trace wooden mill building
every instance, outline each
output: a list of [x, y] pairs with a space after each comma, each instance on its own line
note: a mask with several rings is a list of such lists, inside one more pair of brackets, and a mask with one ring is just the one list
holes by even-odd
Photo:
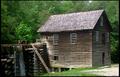
[[104, 10], [94, 10], [96, 11], [91, 11], [74, 13], [64, 14], [54, 15], [50, 16], [47, 22], [38, 29], [38, 31], [41, 35], [41, 42], [43, 42], [47, 44], [47, 48], [49, 55], [50, 63], [52, 67], [67, 68], [87, 67], [101, 66], [105, 65], [109, 65], [111, 64], [110, 55], [110, 35], [111, 27], [108, 19], [106, 14]]

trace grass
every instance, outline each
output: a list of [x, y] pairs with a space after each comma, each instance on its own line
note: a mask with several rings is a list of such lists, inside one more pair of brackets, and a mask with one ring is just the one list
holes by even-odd
[[[95, 74], [86, 73], [82, 71], [89, 70], [99, 69], [99, 67], [95, 67], [93, 68], [77, 68], [70, 70], [61, 72], [49, 73], [45, 73], [40, 75], [40, 73], [37, 73], [38, 76], [92, 76], [90, 77], [95, 76], [99, 76]], [[118, 66], [118, 64], [113, 64], [110, 66]]]
[[49, 73], [44, 74], [41, 76], [96, 76], [98, 75], [92, 74], [88, 74], [80, 71], [86, 70], [97, 69], [95, 68], [77, 68], [75, 69], [74, 69], [66, 71], [61, 72]]

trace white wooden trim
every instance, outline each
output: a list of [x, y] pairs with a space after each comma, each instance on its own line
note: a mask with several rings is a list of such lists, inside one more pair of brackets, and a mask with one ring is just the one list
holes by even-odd
[[[77, 33], [70, 33], [70, 43], [72, 44], [76, 44], [77, 40]], [[76, 42], [73, 42], [74, 39]]]

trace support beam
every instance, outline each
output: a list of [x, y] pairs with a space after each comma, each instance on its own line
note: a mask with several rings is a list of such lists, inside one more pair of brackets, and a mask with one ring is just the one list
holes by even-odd
[[61, 68], [58, 68], [59, 72], [61, 72]]
[[71, 68], [70, 66], [69, 70], [73, 69]]
[[55, 73], [53, 66], [52, 68], [52, 73]]
[[37, 55], [39, 59], [42, 63], [48, 73], [50, 72], [49, 68], [47, 66], [42, 57], [37, 50], [37, 48], [35, 48], [34, 44], [31, 44], [34, 49], [34, 50]]

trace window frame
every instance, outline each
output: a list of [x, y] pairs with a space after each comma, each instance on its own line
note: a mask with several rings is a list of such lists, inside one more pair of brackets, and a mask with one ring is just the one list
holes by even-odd
[[99, 31], [95, 31], [95, 41], [98, 42], [99, 40]]
[[59, 39], [59, 34], [53, 34], [53, 45], [58, 45]]
[[53, 59], [54, 61], [58, 61], [59, 60], [59, 56], [57, 55], [53, 55]]
[[[77, 42], [77, 33], [70, 33], [70, 43], [72, 44], [76, 44]], [[74, 41], [73, 42], [73, 40], [74, 40]]]
[[105, 37], [106, 35], [105, 39], [106, 37], [106, 42], [109, 42], [110, 38], [109, 40], [110, 34], [111, 33], [107, 32], [106, 33]]
[[101, 16], [100, 21], [100, 26], [104, 26], [103, 21], [103, 16]]

